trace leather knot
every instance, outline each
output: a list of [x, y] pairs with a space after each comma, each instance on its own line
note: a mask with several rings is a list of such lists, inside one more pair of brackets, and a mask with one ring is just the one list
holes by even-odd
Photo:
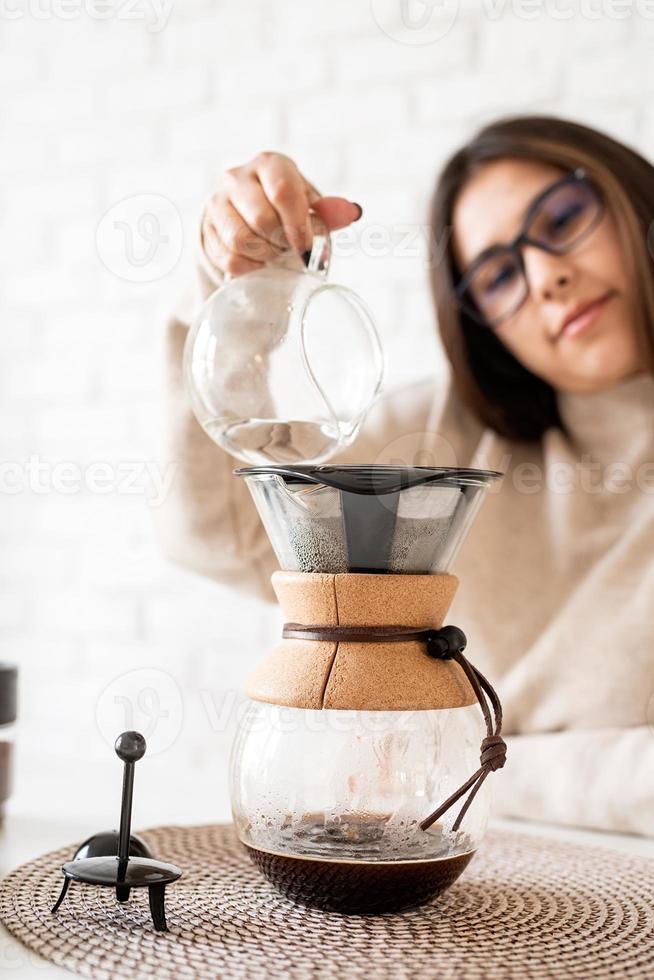
[[506, 761], [507, 747], [505, 742], [501, 736], [497, 735], [490, 735], [483, 739], [481, 745], [481, 755], [480, 759], [482, 767], [495, 771], [503, 767]]
[[445, 626], [438, 630], [431, 629], [425, 632], [426, 649], [429, 656], [436, 659], [446, 660], [453, 659], [466, 648], [467, 640], [462, 630], [454, 626]]

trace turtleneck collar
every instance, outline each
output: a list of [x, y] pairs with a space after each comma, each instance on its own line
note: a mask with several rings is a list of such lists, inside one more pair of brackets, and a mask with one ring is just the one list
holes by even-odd
[[559, 411], [569, 441], [579, 453], [587, 454], [604, 463], [626, 461], [649, 453], [651, 459], [654, 442], [654, 377], [647, 372], [630, 377], [606, 389], [590, 394], [559, 392], [557, 396]]

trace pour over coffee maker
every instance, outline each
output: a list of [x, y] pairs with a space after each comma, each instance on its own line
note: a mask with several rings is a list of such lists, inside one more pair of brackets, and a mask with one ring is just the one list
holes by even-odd
[[284, 895], [298, 902], [345, 913], [388, 912], [426, 902], [448, 887], [464, 870], [483, 838], [489, 807], [485, 776], [504, 765], [505, 747], [501, 737], [501, 707], [494, 689], [464, 656], [465, 636], [456, 626], [442, 626], [459, 583], [450, 570], [489, 485], [502, 475], [493, 471], [429, 467], [300, 465], [247, 467], [235, 471], [247, 483], [281, 567], [271, 579], [286, 620], [282, 640], [254, 671], [246, 685], [249, 704], [236, 736], [231, 760], [231, 795], [235, 828], [257, 867]]

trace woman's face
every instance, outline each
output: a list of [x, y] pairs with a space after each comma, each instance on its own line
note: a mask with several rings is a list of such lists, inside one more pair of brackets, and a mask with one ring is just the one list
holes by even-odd
[[[557, 256], [527, 244], [522, 251], [529, 291], [526, 302], [510, 317], [494, 329], [498, 337], [523, 365], [558, 389], [580, 393], [597, 391], [642, 370], [628, 282], [614, 219], [607, 208], [599, 224], [568, 254]], [[553, 166], [525, 160], [508, 158], [488, 163], [465, 183], [454, 204], [452, 249], [459, 269], [465, 271], [473, 260], [490, 245], [509, 243], [520, 231], [524, 214], [532, 200], [565, 172]], [[576, 306], [607, 297], [589, 313], [562, 327]]]

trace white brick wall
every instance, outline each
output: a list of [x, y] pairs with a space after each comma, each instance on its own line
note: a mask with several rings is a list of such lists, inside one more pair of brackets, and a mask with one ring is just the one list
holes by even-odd
[[[114, 17], [99, 22], [83, 11], [70, 20], [32, 18], [26, 0], [19, 19], [0, 18], [0, 400], [0, 450], [4, 461], [23, 461], [33, 454], [51, 467], [65, 463], [84, 469], [97, 460], [112, 465], [154, 459], [159, 427], [160, 341], [163, 318], [183, 285], [200, 204], [220, 169], [271, 147], [289, 153], [324, 192], [346, 194], [364, 206], [364, 219], [355, 229], [358, 242], [372, 223], [393, 228], [425, 220], [425, 206], [437, 167], [475, 125], [501, 112], [556, 111], [598, 124], [650, 154], [654, 152], [652, 44], [654, 9], [601, 6], [596, 18], [577, 0], [555, 5], [463, 0], [450, 29], [432, 43], [406, 44], [382, 31], [372, 14], [396, 9], [394, 2], [278, 0], [175, 0], [166, 28], [154, 33], [145, 21], [121, 19], [122, 2], [116, 0]], [[88, 815], [90, 827], [113, 821], [121, 773], [98, 728], [106, 727], [117, 676], [142, 670], [141, 688], [174, 696], [171, 746], [152, 757], [138, 778], [136, 821], [214, 819], [227, 817], [226, 760], [233, 724], [220, 722], [221, 697], [238, 689], [252, 664], [278, 632], [279, 612], [163, 563], [143, 495], [60, 491], [50, 487], [2, 495], [0, 515], [0, 635], [3, 659], [20, 661], [22, 701], [15, 811], [25, 813], [44, 792], [53, 816], [73, 808]], [[436, 352], [425, 275], [419, 257], [373, 256], [360, 249], [354, 257], [336, 257], [332, 275], [361, 292], [375, 312], [388, 350], [391, 385], [411, 377]], [[96, 228], [109, 207], [136, 193], [165, 195], [182, 215], [186, 242], [182, 262], [157, 282], [141, 284], [117, 277], [100, 262], [95, 245]], [[141, 724], [166, 707], [146, 700]], [[445, 25], [453, 4], [448, 0], [437, 15]], [[238, 618], [248, 621], [250, 636], [239, 636]]]

